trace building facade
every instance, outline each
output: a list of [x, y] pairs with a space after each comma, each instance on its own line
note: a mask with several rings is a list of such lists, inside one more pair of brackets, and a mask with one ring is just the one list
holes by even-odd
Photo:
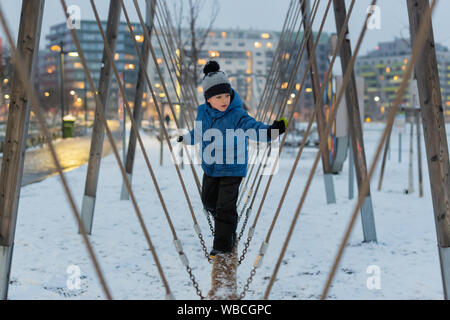
[[[94, 97], [87, 81], [81, 61], [76, 52], [76, 47], [65, 22], [51, 27], [49, 33], [46, 37], [47, 43], [45, 50], [41, 51], [39, 57], [39, 91], [42, 99], [55, 113], [60, 111], [60, 51], [62, 45], [64, 60], [64, 94], [65, 113], [83, 119], [86, 108], [90, 119], [93, 119], [95, 104]], [[119, 27], [116, 52], [114, 58], [119, 73], [124, 79], [126, 94], [131, 106], [133, 105], [138, 69], [138, 57], [126, 22], [121, 22]], [[103, 54], [103, 41], [96, 21], [82, 20], [76, 32], [96, 88], [98, 87]], [[108, 111], [110, 116], [117, 114], [118, 102], [118, 87], [116, 79], [113, 73], [111, 84], [111, 93], [108, 98]], [[143, 43], [143, 32], [140, 24], [136, 23], [132, 25], [139, 44]], [[106, 33], [106, 22], [102, 22], [103, 29]]]
[[[409, 39], [401, 39], [397, 38], [393, 41], [379, 43], [375, 50], [371, 51], [365, 56], [358, 57], [355, 68], [355, 72], [359, 75], [364, 78], [366, 83], [364, 100], [365, 102], [366, 114], [372, 118], [378, 120], [384, 119], [386, 113], [396, 97], [396, 93], [399, 88], [409, 58], [411, 53], [411, 47]], [[436, 44], [436, 52], [443, 104], [445, 108], [445, 113], [446, 119], [450, 119], [450, 53], [447, 47]], [[410, 91], [417, 86], [409, 86], [408, 90], [403, 97], [403, 105], [408, 108], [414, 104], [418, 104], [412, 102], [414, 94]]]

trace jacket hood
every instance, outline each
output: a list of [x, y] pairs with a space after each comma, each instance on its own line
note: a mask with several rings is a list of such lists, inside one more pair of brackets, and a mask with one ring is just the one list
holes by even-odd
[[232, 100], [231, 99], [230, 104], [225, 111], [220, 111], [211, 107], [207, 102], [205, 98], [205, 110], [211, 118], [219, 118], [223, 116], [230, 111], [237, 108], [242, 108], [242, 101], [238, 93], [233, 89], [232, 88], [233, 92], [231, 96]]

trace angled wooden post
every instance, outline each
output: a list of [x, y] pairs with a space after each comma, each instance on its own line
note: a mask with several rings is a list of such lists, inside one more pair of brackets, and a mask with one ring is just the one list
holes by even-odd
[[[437, 237], [444, 296], [445, 300], [449, 300], [450, 280], [450, 185], [449, 173], [450, 169], [448, 148], [443, 107], [440, 86], [432, 24], [430, 24], [422, 51], [415, 65], [415, 72], [417, 79], [418, 90], [427, 158]], [[407, 0], [412, 45], [414, 45], [421, 21], [424, 19], [423, 15], [429, 6], [428, 0]]]
[[[7, 299], [9, 281], [18, 209], [18, 205], [22, 178], [30, 109], [25, 89], [14, 71], [12, 81], [11, 97], [6, 132], [0, 179], [0, 296], [3, 300]], [[44, 0], [23, 0], [22, 5], [18, 38], [17, 43], [17, 49], [21, 56], [22, 62], [33, 80], [35, 75], [33, 67], [37, 62], [44, 5]]]
[[[353, 71], [349, 82], [345, 91], [345, 96], [347, 104], [348, 122], [351, 139], [358, 189], [359, 190], [367, 176], [367, 169], [361, 122], [360, 117], [360, 107], [358, 101], [357, 90], [355, 76]], [[364, 238], [364, 242], [373, 241], [377, 241], [371, 194], [369, 189], [367, 195], [361, 208], [361, 215]], [[339, 34], [343, 27], [346, 15], [346, 11], [345, 0], [333, 0], [333, 4], [335, 16], [337, 33]], [[343, 72], [346, 71], [351, 59], [352, 53], [349, 36], [347, 27], [346, 36], [340, 48], [340, 59]]]
[[[145, 38], [141, 50], [143, 59], [145, 64], [144, 66], [140, 65], [139, 67], [138, 78], [136, 86], [136, 92], [133, 110], [133, 117], [139, 128], [140, 126], [142, 118], [142, 98], [145, 86], [145, 71], [147, 67], [149, 54], [149, 39]], [[136, 150], [136, 142], [137, 138], [134, 130], [130, 130], [130, 134], [125, 165], [126, 174], [129, 181], [131, 184], [134, 161]], [[152, 30], [154, 26], [154, 21], [156, 0], [152, 0], [150, 3], [151, 17], [146, 9], [146, 22], [150, 36], [152, 34]], [[125, 183], [122, 183], [121, 195], [120, 200], [129, 200], [129, 195]]]
[[[103, 147], [104, 135], [104, 126], [100, 118], [99, 112], [96, 109], [92, 133], [85, 189], [82, 204], [81, 217], [87, 234], [91, 234], [97, 188]], [[107, 40], [113, 54], [115, 53], [118, 34], [118, 29], [121, 11], [120, 0], [111, 0], [109, 8], [106, 33]], [[102, 68], [100, 74], [99, 84], [97, 89], [102, 103], [105, 109], [108, 103], [110, 93], [112, 70], [112, 63], [108, 58], [104, 48], [102, 60]], [[101, 106], [96, 104], [96, 108]], [[103, 110], [105, 115], [107, 110]]]
[[[317, 63], [315, 54], [312, 54], [312, 50], [314, 46], [314, 39], [311, 28], [311, 35], [306, 42], [306, 47], [309, 61], [311, 59], [310, 70], [310, 74], [314, 99], [314, 105], [317, 106], [317, 101], [321, 101], [320, 92], [320, 80], [319, 82]], [[328, 152], [326, 151], [321, 154], [326, 195], [327, 204], [336, 203], [335, 190], [334, 192], [333, 176]], [[322, 106], [318, 106], [318, 110], [316, 110], [316, 119], [318, 132], [320, 140], [328, 138], [324, 135], [326, 124], [325, 118], [322, 110]], [[302, 7], [301, 5], [302, 12], [305, 16], [303, 20], [304, 31], [306, 32], [309, 27], [310, 19], [310, 10], [309, 6], [310, 0], [302, 1]]]

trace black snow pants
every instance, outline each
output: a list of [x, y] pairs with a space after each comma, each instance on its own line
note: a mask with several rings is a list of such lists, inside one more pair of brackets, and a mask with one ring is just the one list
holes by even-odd
[[223, 177], [211, 177], [205, 174], [203, 175], [202, 190], [202, 202], [205, 209], [212, 213], [215, 218], [215, 231], [213, 249], [225, 252], [230, 252], [232, 249], [235, 241], [238, 216], [236, 208], [240, 184], [243, 178], [227, 176]]

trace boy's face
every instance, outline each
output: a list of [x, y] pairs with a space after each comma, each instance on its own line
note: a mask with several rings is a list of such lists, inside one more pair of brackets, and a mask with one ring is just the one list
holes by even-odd
[[226, 110], [230, 103], [230, 98], [231, 98], [230, 94], [226, 93], [227, 94], [222, 94], [216, 95], [206, 100], [208, 101], [213, 108], [223, 112], [224, 111]]

